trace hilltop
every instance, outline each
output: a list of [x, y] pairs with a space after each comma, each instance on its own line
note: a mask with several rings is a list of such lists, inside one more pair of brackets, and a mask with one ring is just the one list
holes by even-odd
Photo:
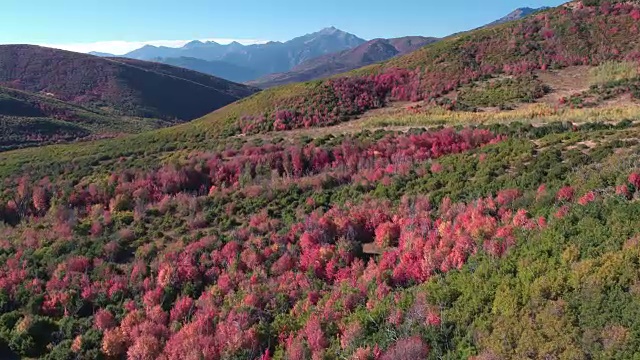
[[1, 45], [0, 50], [0, 85], [19, 90], [46, 95], [55, 99], [82, 106], [87, 106], [115, 115], [155, 118], [180, 122], [196, 118], [241, 98], [255, 93], [256, 89], [180, 68], [118, 58], [101, 58], [89, 55], [28, 45]]
[[64, 51], [24, 45], [0, 46], [0, 122], [3, 131], [0, 137], [0, 150], [59, 142], [118, 136], [173, 125], [193, 119], [258, 91], [256, 89], [178, 67], [120, 58], [102, 58]]

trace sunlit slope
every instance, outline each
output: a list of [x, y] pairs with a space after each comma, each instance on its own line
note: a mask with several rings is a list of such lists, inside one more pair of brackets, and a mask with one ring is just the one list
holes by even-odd
[[[64, 159], [68, 156], [73, 159], [112, 158], [131, 155], [131, 161], [143, 166], [151, 165], [145, 160], [163, 158], [176, 149], [202, 148], [218, 144], [223, 139], [236, 135], [337, 124], [354, 118], [373, 109], [385, 107], [398, 101], [436, 101], [454, 93], [461, 86], [481, 79], [505, 76], [525, 76], [535, 71], [549, 70], [579, 64], [595, 65], [607, 60], [637, 60], [640, 53], [640, 42], [637, 35], [640, 24], [640, 5], [634, 1], [612, 5], [581, 6], [570, 4], [549, 10], [518, 21], [486, 29], [477, 30], [444, 40], [402, 57], [325, 80], [290, 85], [269, 89], [236, 102], [190, 123], [166, 129], [119, 139], [84, 144], [80, 146], [59, 147], [42, 152], [38, 150], [0, 154], [5, 172], [27, 163], [33, 166], [53, 160], [50, 154], [57, 153]], [[509, 111], [501, 114], [501, 119], [509, 119]], [[394, 123], [386, 120], [380, 123]]]
[[438, 42], [410, 54], [326, 80], [280, 87], [269, 90], [210, 114], [198, 121], [195, 125], [222, 126], [231, 133], [250, 133], [306, 127], [331, 125], [350, 119], [369, 110], [386, 106], [390, 101], [432, 101], [452, 92], [462, 85], [485, 78], [500, 76], [521, 76], [537, 70], [544, 70], [576, 65], [595, 65], [607, 60], [637, 60], [640, 55], [640, 42], [637, 37], [640, 23], [640, 11], [637, 3], [621, 2], [613, 5], [585, 6], [573, 3], [545, 11], [515, 22], [470, 32]]

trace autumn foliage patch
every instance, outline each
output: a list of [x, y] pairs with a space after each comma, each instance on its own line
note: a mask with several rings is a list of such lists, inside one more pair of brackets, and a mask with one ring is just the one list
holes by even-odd
[[[640, 58], [640, 43], [628, 39], [637, 38], [639, 5], [631, 2], [618, 2], [609, 5], [556, 8], [505, 26], [475, 32], [428, 46], [416, 52], [361, 72], [323, 81], [300, 94], [293, 95], [270, 105], [260, 114], [243, 114], [236, 129], [244, 134], [331, 125], [348, 120], [369, 110], [383, 107], [393, 101], [423, 101], [442, 104], [443, 96], [462, 86], [481, 80], [503, 75], [526, 79], [536, 70], [547, 70], [576, 65], [594, 65], [613, 60], [637, 62]], [[493, 94], [487, 98], [487, 93], [466, 95], [483, 106], [496, 106], [513, 94], [502, 94], [494, 88]], [[544, 90], [538, 85], [516, 97], [529, 101], [544, 94]]]

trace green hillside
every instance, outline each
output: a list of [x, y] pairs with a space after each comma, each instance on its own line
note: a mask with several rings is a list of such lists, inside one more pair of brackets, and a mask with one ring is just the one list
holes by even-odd
[[258, 91], [257, 89], [193, 71], [163, 64], [127, 59], [109, 59], [83, 54], [29, 45], [0, 45], [0, 115], [4, 129], [0, 139], [0, 150], [59, 142], [65, 142], [82, 139], [111, 137], [125, 133], [134, 133], [178, 124], [194, 119]]
[[0, 150], [59, 142], [64, 142], [94, 137], [110, 137], [125, 133], [133, 133], [151, 130], [170, 125], [170, 122], [152, 119], [146, 119], [111, 115], [97, 110], [66, 103], [44, 95], [40, 95], [7, 88], [0, 86], [0, 125], [2, 131], [0, 135]]
[[[455, 36], [406, 56], [326, 80], [274, 88], [243, 99], [191, 123], [112, 139], [0, 152], [0, 327], [0, 358], [85, 359], [345, 359], [362, 360], [445, 359], [640, 359], [640, 104], [638, 79], [640, 3], [604, 1], [575, 2], [508, 24]], [[13, 93], [0, 98], [19, 117], [40, 120], [42, 107]], [[51, 121], [52, 131], [73, 133], [76, 123]], [[74, 115], [92, 117], [81, 108], [72, 108]]]
[[[85, 146], [89, 150], [65, 148], [75, 157], [81, 154], [94, 156], [96, 147], [105, 150], [101, 156], [122, 156], [122, 151], [151, 154], [157, 149], [206, 148], [217, 139], [245, 133], [249, 134], [273, 131], [277, 119], [281, 129], [327, 126], [352, 119], [372, 109], [388, 106], [401, 100], [422, 100], [428, 104], [439, 104], [449, 108], [447, 96], [459, 86], [481, 79], [504, 76], [526, 77], [537, 69], [550, 69], [585, 63], [593, 65], [606, 61], [634, 59], [640, 49], [636, 34], [639, 24], [637, 6], [629, 2], [621, 2], [613, 6], [587, 6], [581, 8], [573, 3], [545, 11], [519, 21], [461, 34], [382, 64], [368, 67], [326, 80], [290, 85], [269, 89], [243, 99], [190, 123], [174, 127], [168, 130], [115, 141]], [[358, 105], [358, 95], [366, 99]], [[44, 158], [48, 164], [47, 154], [38, 154]], [[512, 118], [519, 119], [520, 114], [514, 113]], [[454, 111], [449, 118], [458, 118]]]

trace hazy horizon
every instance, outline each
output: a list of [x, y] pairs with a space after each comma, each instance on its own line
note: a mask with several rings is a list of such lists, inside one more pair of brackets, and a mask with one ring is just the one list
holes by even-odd
[[[378, 0], [371, 1], [357, 0], [347, 2], [331, 0], [320, 3], [299, 4], [290, 0], [276, 0], [267, 4], [254, 0], [212, 5], [203, 0], [193, 0], [188, 4], [165, 1], [139, 1], [132, 3], [125, 0], [116, 0], [93, 7], [80, 0], [69, 0], [62, 4], [52, 4], [44, 0], [35, 0], [29, 3], [9, 1], [0, 14], [0, 44], [32, 44], [85, 53], [100, 52], [121, 55], [146, 45], [179, 47], [193, 40], [214, 41], [224, 44], [236, 41], [243, 44], [253, 44], [271, 41], [285, 41], [332, 26], [366, 39], [412, 36], [441, 37], [480, 26], [506, 15], [517, 8], [528, 7], [557, 6], [564, 2], [556, 0], [521, 0], [510, 2], [491, 0], [480, 3], [469, 0], [452, 0], [445, 3], [432, 3], [415, 0], [407, 0], [400, 6], [392, 8]], [[29, 18], [28, 22], [17, 20]]]

